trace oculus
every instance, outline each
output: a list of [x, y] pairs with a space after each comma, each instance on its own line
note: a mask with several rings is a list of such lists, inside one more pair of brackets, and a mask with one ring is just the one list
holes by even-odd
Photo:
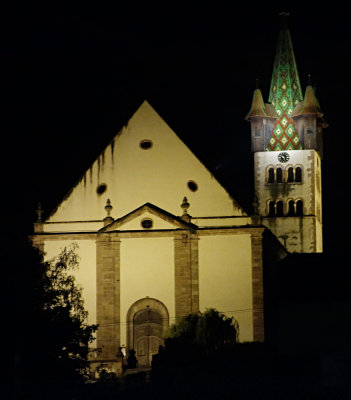
[[141, 226], [145, 229], [151, 229], [153, 225], [153, 223], [152, 219], [148, 218], [146, 218], [141, 221]]
[[107, 185], [104, 183], [103, 183], [99, 185], [98, 186], [96, 190], [96, 191], [98, 195], [102, 195], [107, 189]]
[[188, 181], [187, 185], [189, 189], [193, 192], [197, 191], [198, 190], [198, 186], [194, 181], [190, 180], [191, 181]]
[[139, 145], [140, 145], [140, 146], [143, 150], [147, 150], [151, 148], [153, 144], [151, 140], [145, 139], [146, 140], [142, 140]]
[[288, 153], [284, 152], [278, 154], [278, 161], [284, 163], [289, 161], [290, 157]]

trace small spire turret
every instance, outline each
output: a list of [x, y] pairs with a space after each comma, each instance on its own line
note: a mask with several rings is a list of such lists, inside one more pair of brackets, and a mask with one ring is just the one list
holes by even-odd
[[269, 139], [274, 123], [278, 116], [274, 108], [271, 104], [265, 104], [263, 100], [262, 94], [260, 89], [256, 88], [254, 91], [251, 107], [249, 112], [244, 119], [251, 121], [251, 143], [252, 151], [255, 152], [264, 151], [268, 144], [267, 141]]
[[322, 157], [323, 152], [323, 143], [322, 130], [328, 126], [328, 125], [323, 118], [323, 113], [321, 112], [318, 100], [315, 94], [314, 88], [310, 84], [306, 88], [304, 99], [296, 106], [292, 114], [300, 139], [300, 141], [305, 149], [316, 149]]

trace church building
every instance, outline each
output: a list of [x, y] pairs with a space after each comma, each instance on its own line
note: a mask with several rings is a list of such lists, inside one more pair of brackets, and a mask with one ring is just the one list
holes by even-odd
[[322, 129], [326, 126], [312, 87], [308, 86], [303, 98], [288, 28], [281, 28], [268, 103], [264, 103], [260, 89], [255, 89], [251, 109], [245, 118], [251, 122], [252, 149], [254, 156], [256, 202], [253, 215], [248, 215], [201, 161], [189, 149], [148, 102], [144, 101], [115, 137], [46, 220], [35, 222], [33, 242], [50, 259], [72, 243], [76, 243], [80, 261], [79, 270], [75, 272], [77, 282], [82, 286], [85, 306], [89, 313], [88, 322], [98, 324], [96, 346], [103, 351], [91, 361], [94, 368], [104, 367], [119, 373], [121, 366], [120, 349], [135, 349], [140, 365], [150, 365], [152, 355], [156, 353], [170, 324], [189, 313], [214, 308], [239, 322], [239, 341], [265, 341], [264, 299], [264, 272], [289, 252], [322, 252], [321, 181]]

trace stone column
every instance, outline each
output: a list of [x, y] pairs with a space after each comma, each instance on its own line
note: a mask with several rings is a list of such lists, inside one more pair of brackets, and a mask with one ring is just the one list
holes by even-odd
[[103, 233], [98, 235], [96, 243], [97, 247], [97, 324], [99, 325], [97, 333], [97, 347], [102, 349], [102, 353], [99, 356], [100, 359], [109, 360], [117, 360], [117, 353], [120, 346], [120, 240], [115, 233]]
[[262, 232], [252, 233], [251, 236], [252, 268], [252, 297], [253, 319], [253, 340], [263, 342], [264, 340], [264, 304], [263, 281], [263, 255], [262, 236]]
[[180, 232], [182, 233], [177, 233], [174, 239], [175, 243], [174, 245], [175, 291], [175, 314], [177, 319], [199, 310], [199, 293], [198, 246], [198, 238], [196, 234], [192, 234], [189, 232]]

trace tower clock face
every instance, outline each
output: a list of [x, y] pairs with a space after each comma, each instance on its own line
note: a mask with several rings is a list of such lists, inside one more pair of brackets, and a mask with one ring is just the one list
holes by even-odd
[[288, 153], [284, 152], [278, 154], [278, 158], [279, 162], [280, 162], [284, 163], [289, 161], [290, 157]]

